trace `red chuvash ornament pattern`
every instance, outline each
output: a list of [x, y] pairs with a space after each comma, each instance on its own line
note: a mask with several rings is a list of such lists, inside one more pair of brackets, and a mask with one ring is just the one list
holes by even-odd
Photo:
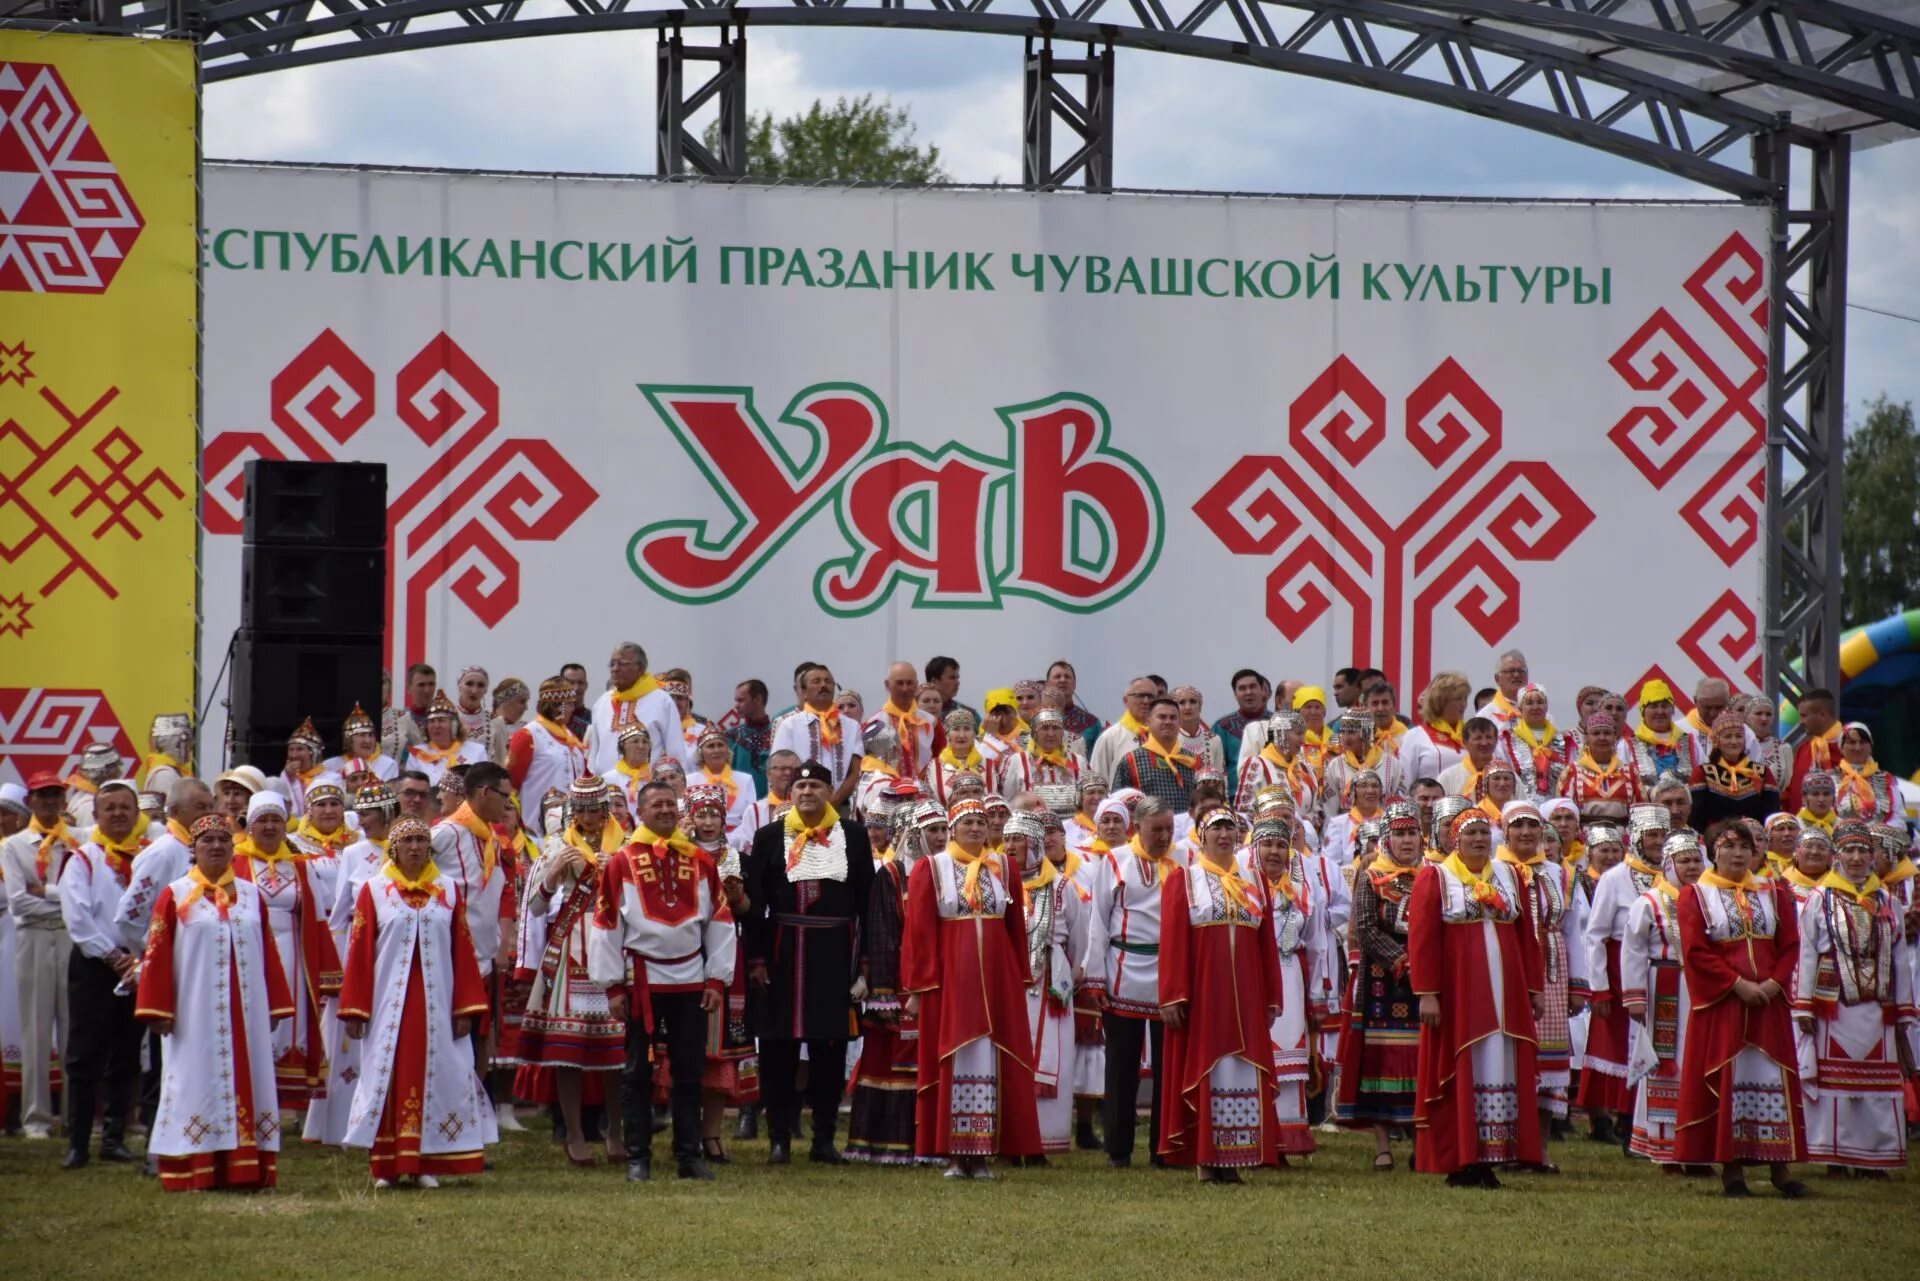
[[20, 591], [0, 595], [0, 636], [22, 636], [34, 625], [29, 616], [39, 599], [49, 598], [70, 581], [88, 582], [110, 601], [120, 594], [112, 579], [112, 556], [100, 554], [122, 538], [141, 542], [148, 526], [165, 518], [167, 504], [186, 498], [184, 489], [159, 466], [143, 466], [147, 453], [116, 420], [119, 388], [109, 385], [84, 406], [70, 405], [48, 385], [34, 388], [33, 351], [24, 342], [0, 344], [0, 460], [0, 562], [12, 567], [33, 552], [36, 565], [50, 559], [46, 573]]
[[50, 63], [0, 62], [0, 291], [97, 294], [106, 291], [144, 228], [143, 217], [87, 119], [59, 72]]
[[[418, 464], [410, 473], [394, 462], [389, 439], [376, 446], [389, 465], [387, 644], [393, 668], [424, 660], [428, 652], [429, 596], [443, 585], [487, 628], [494, 628], [520, 603], [521, 567], [513, 543], [556, 541], [597, 501], [598, 493], [547, 440], [502, 436], [499, 386], [457, 342], [441, 332], [392, 376], [390, 416], [419, 442]], [[243, 465], [251, 457], [335, 462], [376, 453], [375, 438], [393, 436], [391, 420], [379, 419], [379, 377], [331, 328], [323, 331], [274, 376], [269, 385], [271, 431], [229, 431], [215, 436], [204, 449], [202, 522], [210, 535], [237, 535], [242, 531]]]
[[1193, 510], [1231, 553], [1272, 559], [1264, 594], [1266, 618], [1289, 641], [1297, 641], [1338, 607], [1351, 616], [1352, 665], [1377, 667], [1403, 688], [1422, 688], [1432, 672], [1435, 621], [1450, 608], [1490, 646], [1502, 641], [1519, 622], [1521, 587], [1511, 563], [1553, 561], [1592, 524], [1593, 513], [1546, 462], [1504, 459], [1501, 407], [1462, 366], [1449, 357], [1407, 395], [1398, 413], [1400, 434], [1439, 480], [1414, 509], [1395, 521], [1354, 484], [1360, 465], [1385, 444], [1393, 428], [1387, 397], [1348, 356], [1341, 356], [1325, 369], [1289, 406], [1286, 454], [1242, 456], [1194, 505]]
[[123, 770], [131, 770], [136, 760], [132, 742], [101, 690], [26, 688], [0, 688], [0, 781], [22, 782], [39, 771], [54, 771], [64, 778], [77, 767], [84, 749], [96, 742], [111, 744], [122, 759]]
[[[1633, 394], [1634, 404], [1608, 432], [1609, 439], [1657, 492], [1665, 493], [1709, 445], [1726, 458], [1679, 503], [1681, 517], [1720, 562], [1731, 568], [1752, 554], [1760, 537], [1765, 501], [1765, 394], [1767, 375], [1768, 299], [1764, 256], [1747, 237], [1733, 232], [1684, 281], [1684, 301], [1675, 309], [1658, 307], [1608, 361]], [[1761, 682], [1758, 620], [1752, 605], [1729, 590], [1713, 601], [1676, 641], [1680, 653], [1709, 675], [1752, 688]], [[1718, 360], [1699, 333], [1719, 333]]]

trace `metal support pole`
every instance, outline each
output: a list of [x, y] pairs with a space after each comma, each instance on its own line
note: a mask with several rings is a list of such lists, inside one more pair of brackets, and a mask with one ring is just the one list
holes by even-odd
[[[1023, 186], [1038, 191], [1070, 186], [1077, 175], [1086, 191], [1111, 191], [1113, 184], [1113, 113], [1114, 57], [1111, 43], [1086, 46], [1085, 56], [1074, 60], [1055, 55], [1051, 36], [1027, 37], [1024, 67], [1024, 107]], [[1078, 148], [1056, 164], [1053, 143], [1056, 119], [1078, 138]], [[1079, 77], [1084, 87], [1077, 94], [1063, 83], [1063, 78]]]
[[[663, 176], [681, 176], [691, 171], [706, 177], [736, 179], [746, 176], [748, 115], [746, 97], [747, 46], [744, 26], [719, 32], [716, 46], [688, 46], [679, 29], [661, 29], [656, 46], [656, 171]], [[717, 152], [689, 130], [688, 121], [709, 103], [717, 100]], [[688, 62], [715, 64], [713, 74], [689, 94], [685, 90], [685, 67]]]
[[1787, 700], [1810, 688], [1838, 689], [1842, 578], [1840, 546], [1844, 472], [1844, 361], [1850, 142], [1841, 134], [1803, 152], [1807, 164], [1805, 202], [1796, 201], [1791, 180], [1794, 149], [1779, 131], [1755, 145], [1754, 170], [1773, 186], [1773, 224], [1769, 249], [1768, 402], [1766, 449], [1766, 534], [1764, 564], [1766, 690]]

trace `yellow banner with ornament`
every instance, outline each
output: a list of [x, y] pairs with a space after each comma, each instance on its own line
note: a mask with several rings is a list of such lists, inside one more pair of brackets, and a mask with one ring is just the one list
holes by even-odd
[[194, 693], [196, 623], [197, 97], [194, 52], [189, 43], [132, 37], [0, 31], [0, 782], [73, 775], [90, 744], [109, 744], [129, 774], [144, 767], [155, 717], [188, 713]]

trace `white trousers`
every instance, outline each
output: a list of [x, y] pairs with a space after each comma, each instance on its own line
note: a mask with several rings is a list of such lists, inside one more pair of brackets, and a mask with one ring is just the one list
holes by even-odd
[[52, 1127], [58, 1119], [52, 1104], [50, 1069], [56, 1046], [56, 1028], [63, 1036], [68, 1020], [66, 980], [71, 943], [65, 927], [50, 929], [16, 924], [14, 944], [14, 966], [20, 1018], [22, 1055], [21, 1071], [22, 1091], [20, 1119], [23, 1126]]

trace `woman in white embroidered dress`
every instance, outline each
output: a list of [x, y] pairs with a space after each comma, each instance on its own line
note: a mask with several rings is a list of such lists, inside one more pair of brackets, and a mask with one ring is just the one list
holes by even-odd
[[1684, 969], [1677, 906], [1680, 889], [1697, 882], [1707, 863], [1696, 833], [1683, 831], [1669, 836], [1663, 846], [1663, 864], [1658, 878], [1630, 906], [1621, 946], [1621, 1000], [1632, 1027], [1632, 1052], [1627, 1084], [1635, 1092], [1629, 1151], [1662, 1166], [1667, 1174], [1711, 1177], [1712, 1166], [1682, 1166], [1675, 1163], [1674, 1142], [1680, 1073], [1691, 1006]]
[[1074, 1122], [1074, 1081], [1076, 1050], [1073, 999], [1084, 978], [1082, 968], [1071, 959], [1085, 956], [1087, 892], [1066, 868], [1067, 852], [1057, 824], [1050, 841], [1047, 824], [1040, 815], [1021, 813], [1010, 816], [1004, 834], [1007, 863], [1018, 870], [1024, 887], [1027, 953], [1031, 980], [1027, 988], [1027, 1011], [1035, 1064], [1036, 1108], [1044, 1155], [1027, 1159], [1029, 1165], [1048, 1165], [1047, 1153], [1064, 1153], [1070, 1149]]
[[408, 1176], [423, 1188], [437, 1187], [438, 1176], [479, 1174], [484, 1167], [483, 1118], [492, 1114], [475, 1073], [471, 1036], [476, 1018], [486, 1013], [487, 999], [457, 882], [441, 877], [433, 861], [430, 830], [418, 819], [401, 819], [390, 831], [388, 863], [360, 891], [352, 926], [338, 1014], [350, 1037], [362, 1040], [362, 1068], [349, 1117], [345, 1146], [367, 1149], [375, 1188], [388, 1188]]
[[[1326, 972], [1324, 950], [1338, 945], [1329, 932], [1325, 896], [1309, 872], [1305, 857], [1291, 848], [1291, 826], [1285, 819], [1275, 817], [1259, 820], [1252, 829], [1252, 844], [1239, 855], [1243, 872], [1254, 883], [1264, 885], [1269, 908], [1268, 921], [1275, 938], [1281, 985], [1278, 1016], [1272, 1019], [1277, 1161], [1285, 1169], [1290, 1155], [1311, 1155], [1316, 1146], [1307, 1117], [1312, 1039], [1333, 1011], [1333, 1004], [1315, 978]], [[1389, 808], [1389, 816], [1398, 809], [1413, 813], [1410, 804], [1401, 802]]]
[[[601, 867], [623, 844], [623, 830], [609, 819], [611, 788], [603, 778], [588, 774], [574, 781], [568, 796], [567, 819], [551, 830], [527, 879], [527, 898], [520, 913], [517, 981], [529, 983], [526, 1011], [520, 1024], [515, 1094], [533, 1100], [557, 1099], [565, 1128], [564, 1145], [569, 1161], [576, 1166], [594, 1165], [582, 1127], [583, 1072], [599, 1073], [601, 1100], [617, 1098], [618, 1074], [625, 1062], [625, 1025], [611, 1016], [604, 989], [588, 977], [588, 948]], [[608, 1125], [605, 1138], [608, 1162], [622, 1164], [628, 1159], [618, 1125]]]
[[164, 1191], [273, 1187], [280, 1139], [277, 1093], [273, 1074], [272, 1027], [294, 1011], [259, 890], [232, 875], [233, 841], [222, 815], [206, 815], [191, 828], [194, 861], [186, 876], [167, 885], [155, 901], [140, 971], [135, 1014], [161, 1035], [163, 1048], [160, 1098], [148, 1142]]
[[1814, 1069], [1802, 1077], [1809, 1160], [1826, 1163], [1834, 1176], [1881, 1179], [1907, 1163], [1902, 1064], [1915, 1061], [1916, 1013], [1912, 975], [1897, 902], [1875, 874], [1873, 830], [1863, 822], [1844, 821], [1836, 827], [1834, 865], [1801, 907], [1799, 959], [1793, 1001], [1795, 1019]]

